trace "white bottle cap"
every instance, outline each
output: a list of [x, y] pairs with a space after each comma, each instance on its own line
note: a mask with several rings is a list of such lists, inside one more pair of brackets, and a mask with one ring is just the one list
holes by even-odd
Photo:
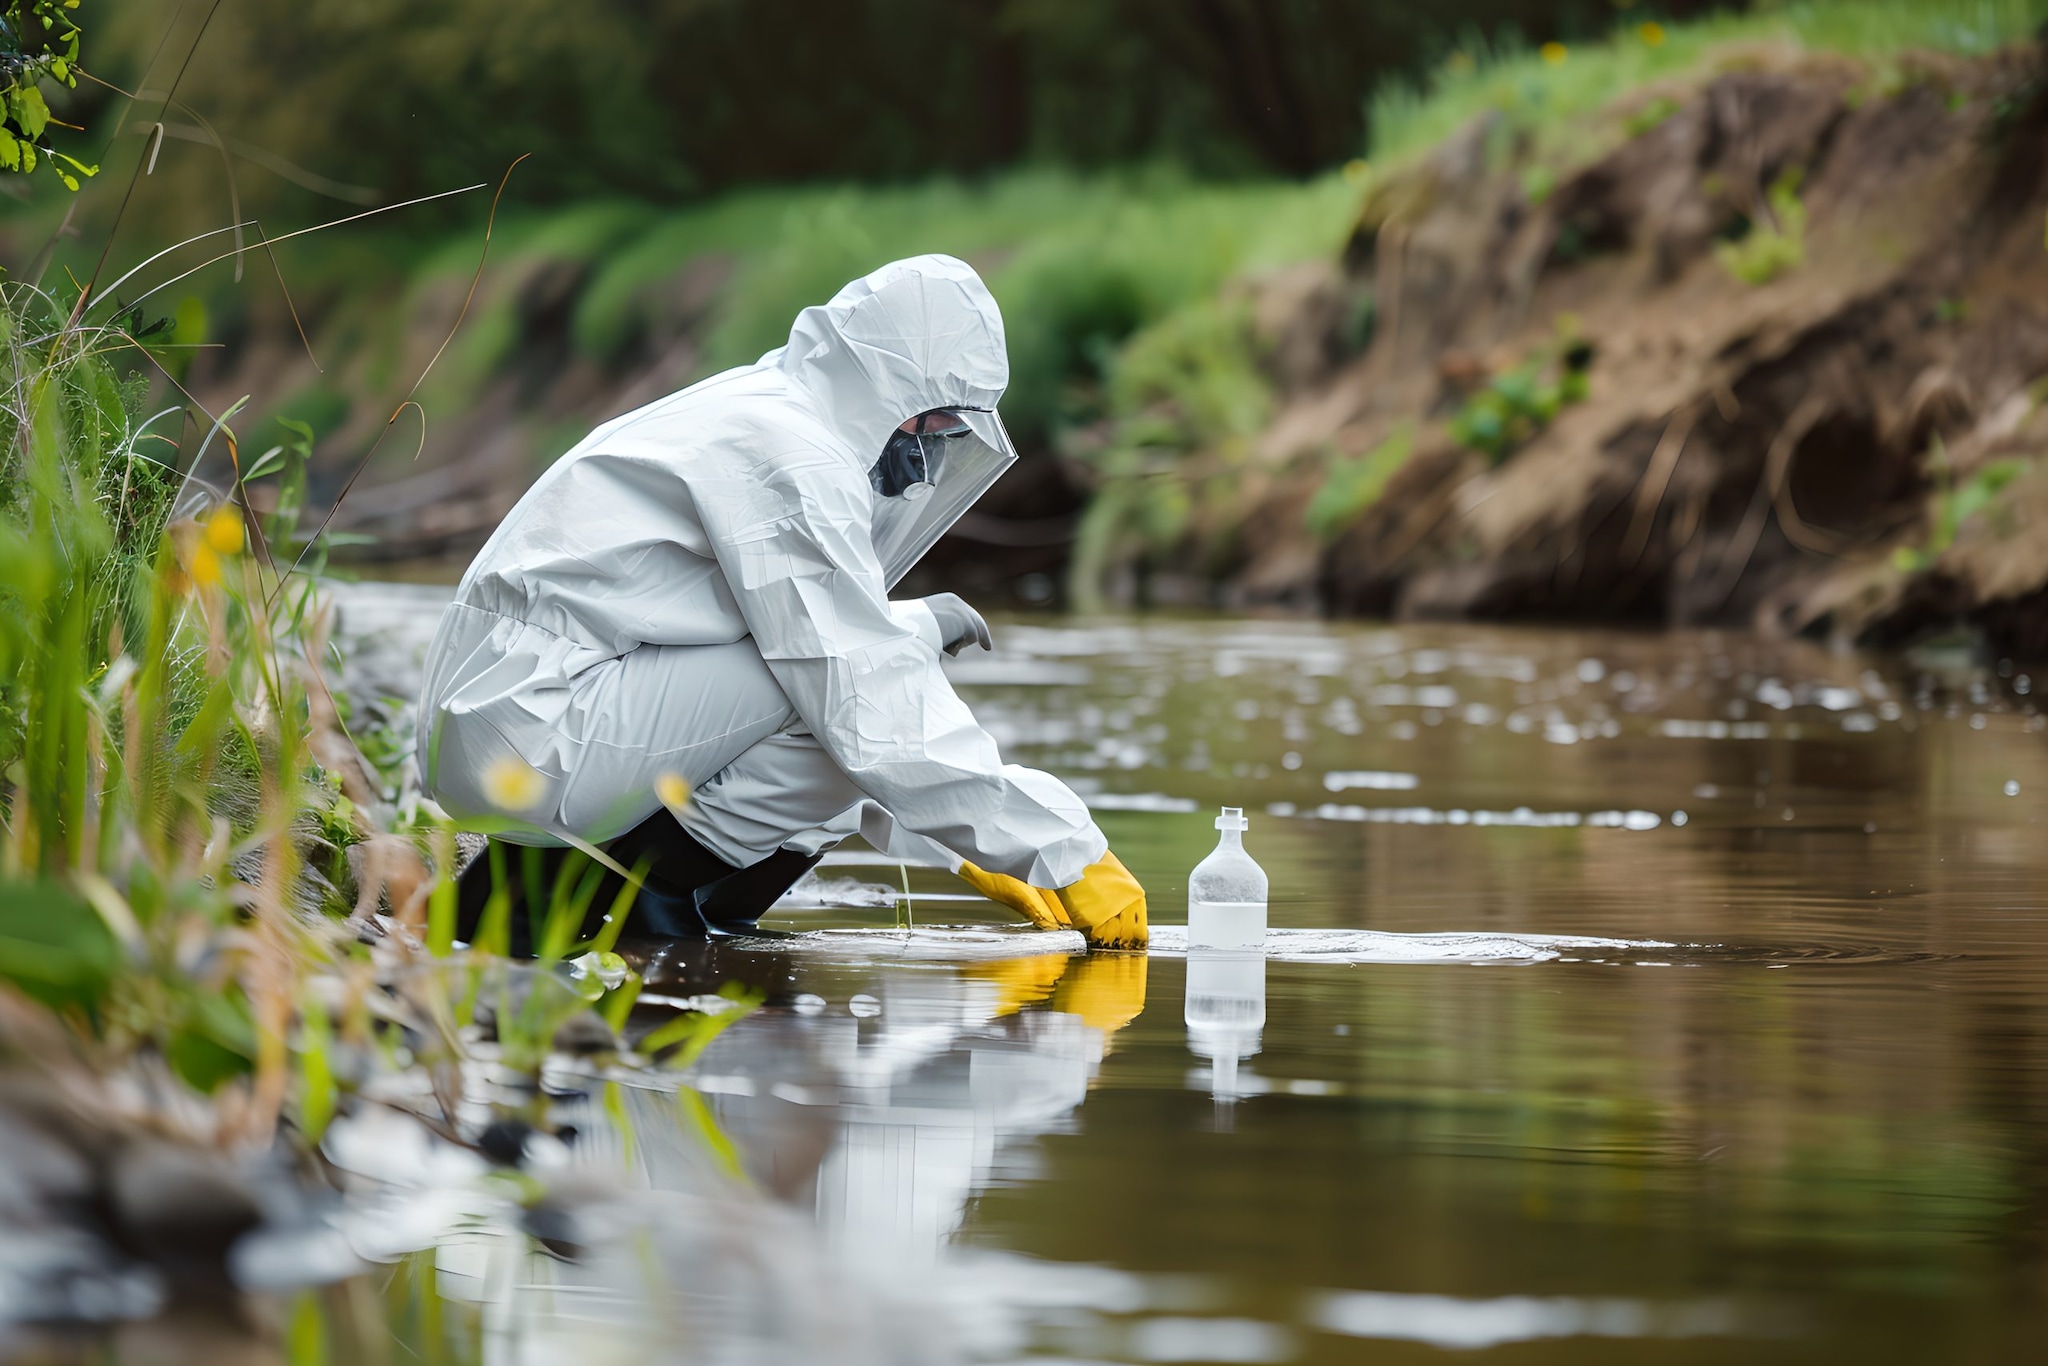
[[1242, 808], [1222, 807], [1220, 816], [1215, 820], [1215, 828], [1221, 831], [1235, 831], [1242, 832], [1249, 827]]

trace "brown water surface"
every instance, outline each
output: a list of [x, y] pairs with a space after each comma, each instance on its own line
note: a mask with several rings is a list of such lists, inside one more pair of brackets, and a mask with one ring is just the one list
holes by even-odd
[[[1006, 625], [998, 654], [961, 660], [955, 679], [1014, 760], [1050, 768], [1081, 785], [1164, 925], [1183, 920], [1185, 874], [1212, 845], [1218, 804], [1249, 809], [1247, 846], [1271, 874], [1273, 926], [1334, 933], [1275, 938], [1260, 1029], [1190, 1028], [1175, 936], [1144, 965], [1058, 956], [941, 962], [947, 934], [928, 929], [903, 945], [891, 909], [779, 911], [781, 929], [867, 926], [871, 933], [806, 937], [772, 955], [784, 1002], [739, 1025], [705, 1057], [706, 1084], [749, 1170], [843, 1241], [894, 1267], [978, 1267], [971, 1285], [1009, 1305], [1010, 1353], [1137, 1361], [1411, 1360], [1469, 1348], [1517, 1361], [2007, 1360], [2048, 1326], [2048, 848], [2040, 815], [2048, 762], [2028, 675], [1947, 657], [1888, 662], [1722, 636], [1181, 621]], [[919, 922], [997, 922], [941, 870], [911, 870]], [[889, 884], [903, 875], [845, 855], [824, 873]], [[1477, 936], [1408, 942], [1354, 932]]]
[[[1029, 932], [939, 868], [902, 868], [844, 848], [766, 922], [791, 938], [660, 951], [642, 1009], [657, 1014], [738, 978], [768, 997], [675, 1082], [625, 1076], [604, 1099], [570, 1067], [549, 1082], [582, 1117], [576, 1151], [618, 1232], [612, 1254], [565, 1265], [532, 1256], [517, 1229], [433, 1235], [442, 1295], [480, 1301], [495, 1341], [542, 1361], [607, 1340], [630, 1360], [1400, 1362], [1471, 1352], [1513, 1362], [1992, 1361], [2030, 1359], [2048, 1326], [2048, 757], [2029, 672], [1942, 653], [1886, 661], [1724, 636], [1157, 619], [998, 622], [999, 650], [948, 667], [1010, 758], [1059, 772], [1087, 794], [1114, 847], [1148, 886], [1158, 931], [1151, 955], [1085, 957], [1074, 938]], [[1247, 846], [1272, 877], [1271, 934], [1264, 960], [1188, 959], [1183, 891], [1224, 803], [1250, 812]], [[388, 586], [342, 596], [349, 690], [365, 703], [408, 695], [444, 589]], [[387, 1213], [432, 1205], [394, 1169], [352, 1235], [407, 1248]]]

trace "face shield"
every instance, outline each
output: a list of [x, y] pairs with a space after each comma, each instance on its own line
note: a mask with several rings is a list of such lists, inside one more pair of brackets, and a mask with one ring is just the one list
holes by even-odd
[[894, 431], [869, 476], [876, 495], [873, 529], [873, 544], [888, 586], [893, 588], [917, 561], [1001, 475], [1016, 459], [1016, 451], [994, 410], [948, 409], [920, 415], [908, 429]]

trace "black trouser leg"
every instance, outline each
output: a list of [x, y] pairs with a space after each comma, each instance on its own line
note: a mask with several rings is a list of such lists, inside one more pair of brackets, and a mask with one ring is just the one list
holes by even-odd
[[[664, 808], [604, 847], [607, 854], [626, 868], [644, 868], [642, 889], [631, 906], [625, 932], [633, 935], [690, 938], [750, 932], [761, 915], [819, 861], [817, 857], [782, 849], [747, 869], [734, 868], [703, 847]], [[536, 916], [528, 910], [528, 871], [532, 871], [544, 909], [565, 869], [580, 882], [588, 861], [571, 849], [534, 849], [492, 841], [501, 852], [510, 884], [513, 953], [531, 955]], [[458, 933], [471, 939], [493, 886], [490, 852], [467, 868], [458, 885]], [[626, 883], [607, 869], [599, 880], [580, 932], [585, 937], [595, 934]]]

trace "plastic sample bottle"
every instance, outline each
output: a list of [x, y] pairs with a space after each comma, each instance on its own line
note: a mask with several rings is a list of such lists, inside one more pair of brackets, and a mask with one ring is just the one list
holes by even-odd
[[1262, 950], [1267, 926], [1268, 878], [1262, 869], [1242, 848], [1242, 834], [1248, 825], [1241, 808], [1224, 807], [1214, 826], [1222, 833], [1217, 847], [1191, 873], [1188, 886], [1188, 939], [1189, 949]]

